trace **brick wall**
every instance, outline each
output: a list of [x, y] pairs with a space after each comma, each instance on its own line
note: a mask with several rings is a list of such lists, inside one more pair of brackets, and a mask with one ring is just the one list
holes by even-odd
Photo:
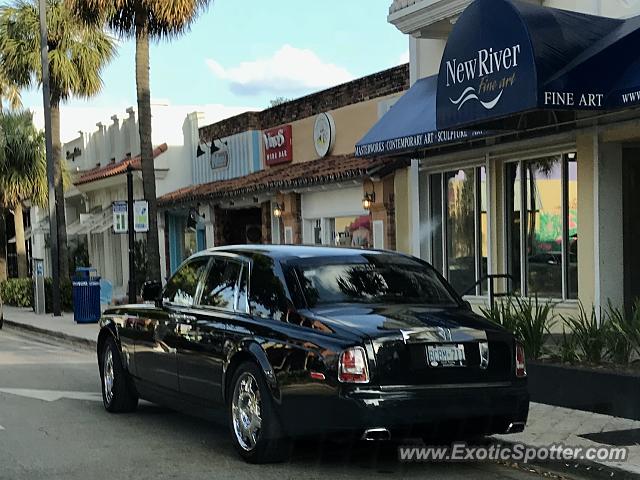
[[277, 202], [284, 207], [281, 219], [281, 241], [284, 243], [285, 234], [284, 234], [286, 227], [291, 227], [293, 235], [292, 238], [292, 244], [302, 244], [302, 228], [301, 205], [301, 194], [289, 193], [287, 194], [278, 194], [277, 198]]
[[222, 138], [249, 130], [261, 130], [309, 117], [328, 111], [376, 98], [401, 92], [409, 88], [409, 67], [407, 63], [322, 91], [305, 96], [265, 110], [261, 112], [247, 112], [200, 129], [200, 139], [208, 142], [215, 138]]

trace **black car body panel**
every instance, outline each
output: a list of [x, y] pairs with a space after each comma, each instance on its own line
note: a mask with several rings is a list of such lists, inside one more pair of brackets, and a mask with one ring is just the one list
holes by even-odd
[[[481, 433], [503, 433], [511, 423], [527, 422], [528, 402], [526, 379], [515, 376], [515, 341], [512, 335], [469, 311], [444, 282], [443, 286], [454, 302], [443, 306], [399, 302], [350, 302], [310, 305], [299, 289], [297, 262], [361, 259], [384, 255], [397, 262], [424, 262], [388, 252], [312, 247], [245, 246], [218, 248], [197, 254], [186, 262], [169, 281], [162, 297], [154, 304], [118, 306], [107, 310], [102, 317], [98, 350], [107, 334], [115, 337], [121, 349], [123, 362], [140, 397], [194, 413], [221, 405], [229, 399], [229, 382], [237, 365], [246, 360], [256, 362], [268, 383], [284, 430], [291, 435], [373, 428], [426, 430], [442, 422], [456, 421], [466, 430]], [[365, 349], [370, 376], [367, 384], [342, 383], [338, 379], [338, 362], [341, 352], [356, 345]], [[467, 364], [459, 367], [435, 368], [427, 363], [426, 344], [450, 342], [464, 345]], [[489, 365], [481, 365], [480, 343], [489, 344]]]

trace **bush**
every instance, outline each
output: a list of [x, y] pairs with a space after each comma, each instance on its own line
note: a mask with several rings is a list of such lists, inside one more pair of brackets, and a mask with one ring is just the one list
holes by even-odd
[[607, 312], [607, 320], [609, 324], [609, 328], [607, 333], [606, 346], [607, 354], [613, 362], [625, 365], [629, 363], [634, 351], [640, 354], [640, 300], [637, 300], [634, 306], [631, 316], [627, 317], [623, 311], [612, 306], [609, 301]]
[[[72, 289], [72, 283], [70, 279], [63, 278], [60, 283], [61, 305], [61, 310], [64, 312], [73, 312]], [[52, 299], [53, 283], [51, 278], [45, 278], [45, 304], [47, 313], [52, 313]]]
[[546, 337], [555, 322], [551, 303], [540, 304], [536, 296], [535, 299], [514, 297], [509, 299], [504, 302], [489, 309], [481, 309], [484, 316], [489, 320], [501, 326], [515, 335], [522, 344], [528, 356], [533, 359], [537, 359], [544, 353], [543, 349]]
[[566, 325], [571, 329], [575, 342], [579, 359], [591, 363], [600, 363], [602, 360], [607, 338], [609, 335], [610, 324], [603, 315], [601, 310], [600, 317], [603, 321], [599, 321], [595, 307], [592, 307], [590, 314], [585, 311], [584, 307], [580, 302], [579, 309], [579, 314], [577, 318], [571, 317], [562, 317]]
[[4, 304], [19, 307], [33, 307], [33, 281], [29, 278], [12, 278], [4, 281], [0, 283], [0, 295]]
[[[22, 278], [18, 279], [9, 279], [0, 283], [0, 293], [3, 303], [7, 305], [26, 308], [33, 308], [34, 299], [33, 296], [33, 280], [30, 278]], [[66, 279], [61, 279], [61, 306], [63, 311], [71, 312], [73, 310], [72, 301], [72, 285], [70, 280]], [[47, 312], [51, 313], [52, 297], [52, 278], [45, 278], [45, 299]]]

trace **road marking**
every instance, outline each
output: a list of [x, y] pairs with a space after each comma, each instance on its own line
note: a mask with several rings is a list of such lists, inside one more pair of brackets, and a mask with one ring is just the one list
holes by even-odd
[[68, 391], [43, 390], [29, 389], [10, 389], [0, 389], [0, 392], [8, 394], [51, 402], [57, 401], [64, 398], [69, 399], [91, 401], [102, 402], [102, 395], [99, 393], [88, 392]]
[[5, 429], [1, 424], [0, 426], [0, 431], [6, 430]]

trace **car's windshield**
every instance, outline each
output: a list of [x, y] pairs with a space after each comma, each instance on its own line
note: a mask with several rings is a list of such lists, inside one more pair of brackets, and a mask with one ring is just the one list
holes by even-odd
[[433, 269], [419, 262], [401, 256], [380, 254], [359, 256], [352, 259], [327, 259], [321, 262], [311, 262], [299, 264], [297, 268], [303, 292], [309, 306], [354, 302], [373, 303], [410, 303], [436, 305], [446, 305], [457, 304], [456, 300]]

